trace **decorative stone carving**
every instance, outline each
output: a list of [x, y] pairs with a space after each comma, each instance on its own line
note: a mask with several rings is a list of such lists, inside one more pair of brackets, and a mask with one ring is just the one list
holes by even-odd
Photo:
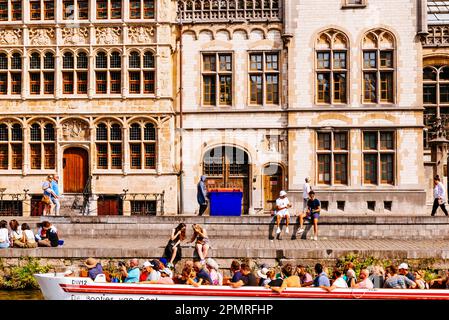
[[88, 36], [88, 27], [74, 28], [67, 27], [62, 29], [62, 32], [64, 44], [73, 45], [83, 44], [87, 44]]
[[98, 27], [100, 28], [96, 28], [96, 40], [97, 44], [119, 44], [120, 42], [120, 38], [122, 31], [120, 27]]
[[85, 122], [81, 120], [77, 119], [71, 119], [73, 120], [68, 120], [63, 123], [62, 125], [62, 129], [64, 140], [69, 141], [73, 141], [88, 140], [90, 134], [89, 133], [89, 125]]
[[0, 30], [0, 44], [7, 45], [15, 45], [20, 44], [20, 42], [22, 35], [22, 31], [19, 29], [11, 29], [7, 30]]
[[170, 82], [170, 49], [168, 48], [161, 48], [160, 54], [157, 62], [158, 68], [160, 71], [159, 76], [160, 90], [159, 94], [162, 95], [169, 95], [171, 91]]
[[31, 29], [29, 33], [30, 39], [30, 44], [33, 45], [50, 45], [55, 37], [55, 33], [54, 29], [48, 28], [40, 28], [38, 29]]
[[154, 31], [154, 27], [144, 27], [140, 26], [138, 27], [130, 27], [128, 33], [130, 42], [134, 44], [141, 43], [149, 43], [153, 42]]

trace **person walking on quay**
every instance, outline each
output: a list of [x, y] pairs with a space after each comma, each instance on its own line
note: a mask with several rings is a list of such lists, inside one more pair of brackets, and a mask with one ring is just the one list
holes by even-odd
[[57, 216], [59, 216], [60, 212], [60, 198], [59, 183], [58, 185], [59, 180], [59, 176], [57, 175], [53, 175], [51, 183], [51, 188], [56, 197], [52, 195], [51, 198], [52, 201], [55, 206], [54, 210], [54, 214]]
[[194, 232], [192, 238], [190, 242], [193, 243], [196, 239], [195, 246], [195, 247], [202, 264], [205, 264], [205, 261], [210, 245], [206, 230], [200, 225], [198, 224], [193, 224], [192, 227]]
[[208, 202], [207, 199], [208, 195], [206, 185], [206, 176], [202, 175], [199, 182], [197, 186], [197, 200], [200, 207], [199, 208], [199, 216], [202, 216], [203, 214], [206, 210], [208, 206]]
[[276, 201], [276, 223], [277, 227], [276, 234], [281, 234], [280, 223], [283, 218], [287, 219], [286, 220], [286, 227], [285, 231], [287, 235], [289, 232], [289, 227], [288, 229], [290, 216], [289, 213], [288, 208], [291, 208], [291, 205], [287, 197], [287, 193], [283, 190], [281, 191], [280, 192], [279, 197]]
[[446, 194], [444, 186], [440, 179], [439, 175], [436, 175], [434, 179], [434, 199], [432, 211], [431, 216], [434, 216], [439, 206], [443, 211], [446, 216], [448, 216], [449, 215], [447, 210], [445, 207], [445, 200]]
[[313, 221], [314, 235], [313, 240], [318, 240], [318, 222], [320, 214], [320, 205], [321, 205], [319, 200], [315, 198], [315, 193], [313, 190], [309, 192], [309, 199], [307, 203], [307, 207], [308, 207], [307, 211], [302, 213], [299, 215], [300, 227], [298, 231], [296, 232], [299, 234], [303, 233], [305, 231], [303, 227], [304, 219], [307, 216], [308, 219], [312, 219]]
[[311, 178], [307, 177], [305, 178], [305, 182], [303, 186], [303, 211], [304, 213], [307, 209], [307, 204], [309, 197], [309, 192], [312, 191], [312, 188], [310, 184], [310, 179]]
[[168, 259], [167, 267], [171, 268], [182, 258], [181, 243], [186, 237], [186, 227], [185, 223], [180, 223], [176, 228], [172, 229], [172, 233], [170, 238], [165, 248], [164, 252], [164, 256]]
[[43, 213], [44, 217], [46, 215], [50, 215], [54, 206], [54, 205], [51, 199], [53, 198], [57, 198], [57, 196], [54, 192], [51, 187], [52, 177], [53, 176], [49, 175], [45, 178], [47, 179], [42, 183], [43, 195], [42, 201], [44, 205]]

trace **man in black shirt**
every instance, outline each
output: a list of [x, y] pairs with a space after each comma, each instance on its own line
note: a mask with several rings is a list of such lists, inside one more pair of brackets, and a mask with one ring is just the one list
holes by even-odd
[[241, 264], [241, 273], [242, 275], [240, 279], [236, 282], [232, 282], [230, 283], [231, 287], [236, 288], [238, 288], [242, 286], [258, 286], [258, 280], [256, 276], [252, 273], [250, 268], [249, 265], [245, 264]]
[[320, 214], [320, 202], [319, 200], [315, 198], [315, 194], [314, 191], [310, 191], [309, 194], [309, 198], [307, 202], [307, 210], [299, 215], [300, 225], [300, 227], [297, 233], [300, 234], [304, 232], [303, 224], [304, 218], [305, 217], [307, 217], [307, 219], [312, 219], [313, 221], [314, 235], [313, 240], [318, 240], [318, 221]]

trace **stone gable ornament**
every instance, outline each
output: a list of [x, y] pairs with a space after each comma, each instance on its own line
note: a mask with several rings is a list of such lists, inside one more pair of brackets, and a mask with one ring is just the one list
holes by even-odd
[[42, 28], [40, 29], [31, 29], [29, 33], [30, 35], [30, 41], [31, 45], [47, 45], [51, 44], [55, 34], [54, 30], [49, 28]]
[[153, 27], [145, 27], [139, 26], [141, 27], [130, 27], [129, 30], [129, 38], [131, 41], [131, 43], [148, 43], [152, 42], [152, 36], [154, 35], [154, 31]]
[[22, 31], [19, 29], [14, 29], [10, 30], [0, 30], [0, 44], [9, 45], [15, 45], [19, 44], [19, 41], [21, 38]]
[[107, 27], [103, 28], [97, 28], [96, 31], [97, 44], [117, 44], [120, 42], [121, 28], [119, 27]]
[[76, 120], [69, 120], [63, 123], [62, 127], [63, 133], [65, 140], [82, 140], [86, 139], [89, 135], [89, 127], [87, 123], [83, 121], [75, 119]]
[[66, 28], [62, 29], [62, 33], [64, 41], [64, 44], [74, 45], [81, 44], [86, 44], [87, 42], [88, 34], [88, 30], [85, 26], [81, 28]]

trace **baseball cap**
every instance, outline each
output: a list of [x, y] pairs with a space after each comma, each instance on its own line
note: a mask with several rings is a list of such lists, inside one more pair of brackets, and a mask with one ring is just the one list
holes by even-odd
[[264, 267], [262, 269], [257, 271], [257, 274], [260, 278], [267, 279], [267, 276], [268, 268]]
[[401, 263], [398, 268], [399, 269], [404, 269], [408, 270], [408, 264], [406, 263]]
[[286, 196], [288, 194], [283, 190], [279, 192], [281, 193], [278, 195], [282, 196]]
[[150, 266], [153, 267], [155, 266], [151, 263], [152, 262], [147, 261], [146, 260], [143, 264], [144, 269], [145, 268]]

